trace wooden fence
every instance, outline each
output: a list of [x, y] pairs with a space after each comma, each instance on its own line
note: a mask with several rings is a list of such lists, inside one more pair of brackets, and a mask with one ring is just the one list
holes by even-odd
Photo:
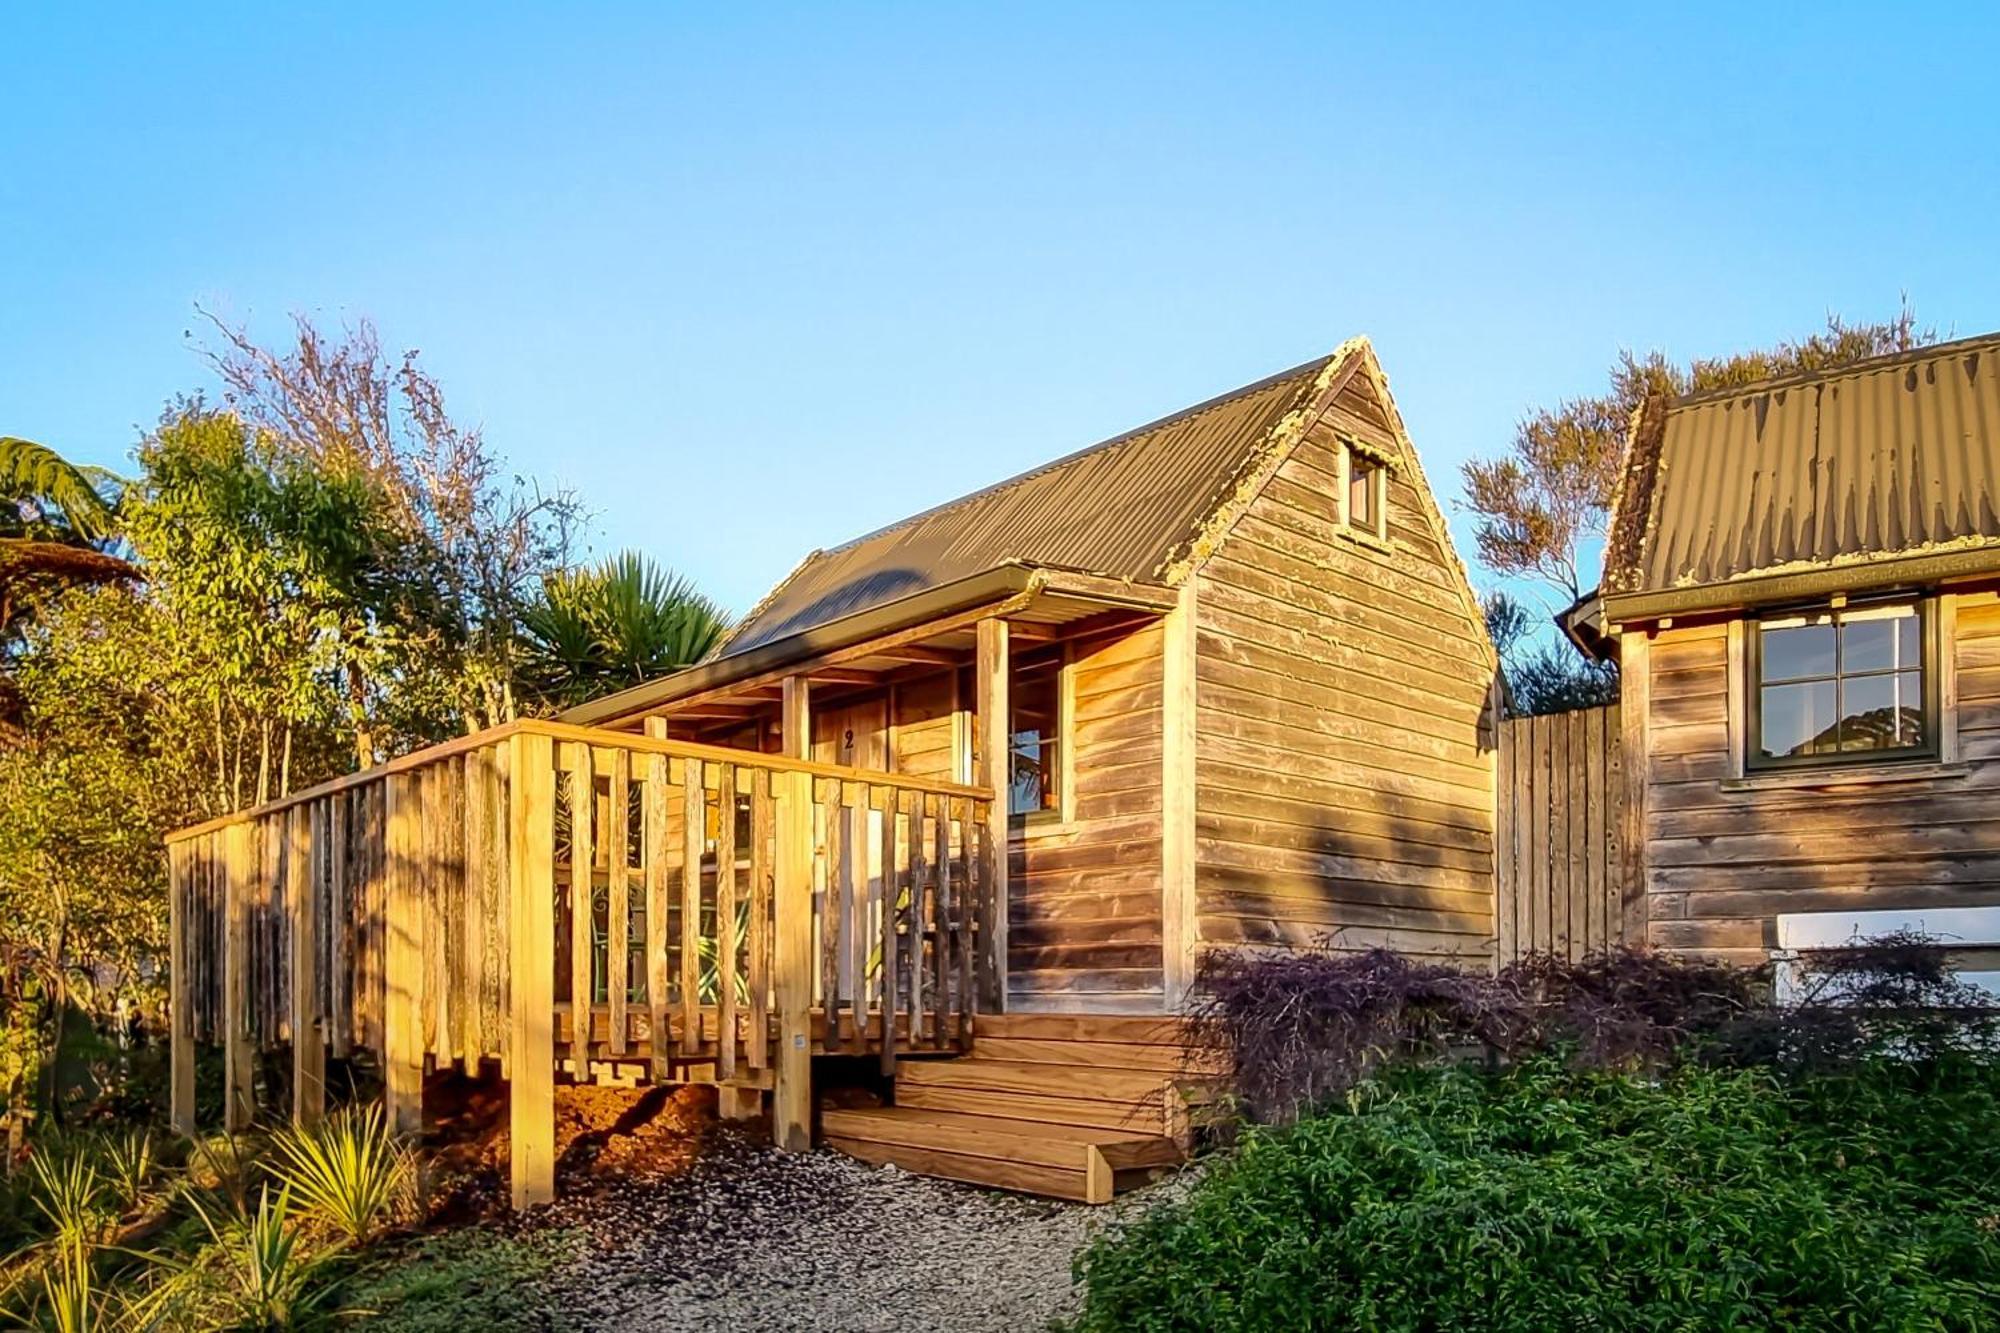
[[809, 1056], [819, 1050], [879, 1053], [886, 1071], [900, 1050], [963, 1050], [982, 989], [993, 989], [994, 905], [985, 790], [615, 732], [525, 721], [427, 750], [272, 804], [183, 831], [170, 838], [174, 1124], [193, 1130], [195, 1042], [223, 1045], [226, 1123], [240, 1128], [255, 1112], [255, 1053], [290, 1047], [294, 1114], [312, 1120], [323, 1098], [326, 1059], [370, 1051], [381, 1066], [391, 1118], [400, 1131], [417, 1127], [424, 1066], [495, 1060], [513, 1083], [516, 1201], [552, 1190], [553, 1082], [559, 1056], [576, 1078], [608, 1066], [648, 1068], [652, 1077], [773, 1091], [774, 1130], [786, 1146], [805, 1146], [810, 1124]]
[[1498, 964], [1503, 966], [1532, 951], [1574, 958], [1636, 938], [1636, 926], [1629, 933], [1622, 899], [1625, 884], [1622, 817], [1625, 802], [1618, 707], [1614, 705], [1503, 721], [1497, 758], [1496, 927]]

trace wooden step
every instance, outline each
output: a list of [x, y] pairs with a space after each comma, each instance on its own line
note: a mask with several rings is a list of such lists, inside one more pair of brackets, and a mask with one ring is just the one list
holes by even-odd
[[913, 1172], [997, 1188], [1091, 1203], [1108, 1203], [1118, 1190], [1142, 1183], [1155, 1170], [1181, 1161], [1179, 1146], [1165, 1137], [1120, 1130], [977, 1115], [899, 1105], [895, 1107], [823, 1111], [822, 1124], [828, 1145], [866, 1162], [895, 1165]]
[[1040, 1014], [1031, 1013], [981, 1014], [975, 1020], [976, 1041], [987, 1037], [1074, 1042], [1095, 1042], [1149, 1045], [1177, 1049], [1181, 1042], [1181, 1019], [1175, 1016], [1157, 1015], [1125, 1016], [1072, 1014]]
[[930, 1065], [905, 1064], [896, 1081], [896, 1106], [921, 1107], [927, 1111], [946, 1111], [1051, 1125], [1081, 1125], [1143, 1135], [1162, 1135], [1185, 1144], [1188, 1139], [1188, 1116], [1178, 1090], [1164, 1075], [1155, 1075], [1150, 1094], [1131, 1101], [1112, 1101], [1087, 1094], [1095, 1090], [1088, 1078], [1094, 1071], [1054, 1065], [1048, 1068], [1071, 1076], [1056, 1085], [1076, 1094], [1022, 1092], [1019, 1075], [1006, 1075], [990, 1082], [985, 1076], [991, 1061], [947, 1061], [961, 1071], [940, 1077], [909, 1077], [917, 1069], [930, 1069]]
[[1104, 1068], [1090, 1065], [974, 1058], [912, 1062], [899, 1070], [898, 1084], [971, 1088], [1093, 1100], [1134, 1106], [1159, 1104], [1161, 1091], [1173, 1078], [1165, 1071]]

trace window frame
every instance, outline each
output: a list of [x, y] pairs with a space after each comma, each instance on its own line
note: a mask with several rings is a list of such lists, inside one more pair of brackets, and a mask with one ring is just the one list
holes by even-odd
[[[1029, 811], [1016, 812], [1011, 809], [1011, 779], [1008, 788], [1009, 811], [1007, 816], [1010, 832], [1066, 826], [1074, 820], [1073, 794], [1074, 754], [1073, 645], [1066, 641], [1054, 646], [1056, 701], [1054, 799], [1051, 805]], [[1039, 645], [1026, 653], [1010, 655], [1008, 670], [1008, 770], [1011, 776], [1013, 751], [1012, 738], [1015, 733], [1014, 710], [1018, 695], [1015, 684], [1021, 656], [1039, 656]]]
[[[1349, 536], [1380, 545], [1387, 545], [1388, 480], [1392, 464], [1382, 453], [1345, 434], [1338, 436], [1339, 446], [1336, 506], [1338, 528]], [[1358, 458], [1369, 470], [1368, 488], [1372, 522], [1365, 524], [1354, 522], [1352, 499], [1355, 465]]]
[[[1903, 592], [1851, 602], [1843, 598], [1767, 608], [1746, 617], [1743, 649], [1744, 729], [1741, 766], [1746, 774], [1828, 769], [1863, 768], [1940, 762], [1944, 749], [1942, 662], [1945, 646], [1940, 643], [1939, 598], [1929, 593]], [[1837, 623], [1844, 614], [1873, 607], [1900, 604], [1912, 606], [1919, 620], [1918, 639], [1922, 680], [1920, 745], [1797, 755], [1769, 756], [1763, 753], [1763, 627], [1766, 621], [1808, 615], [1831, 614]], [[1837, 647], [1833, 675], [1802, 680], [1846, 680]]]

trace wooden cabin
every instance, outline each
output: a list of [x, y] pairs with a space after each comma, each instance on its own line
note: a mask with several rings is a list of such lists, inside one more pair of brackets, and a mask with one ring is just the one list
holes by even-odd
[[[513, 1083], [516, 1200], [548, 1197], [547, 1102], [554, 1077], [714, 1081], [744, 1111], [770, 1096], [777, 1140], [803, 1147], [813, 1130], [812, 1062], [865, 1055], [895, 1080], [889, 1106], [819, 1115], [823, 1140], [865, 1158], [987, 1183], [1097, 1201], [1180, 1152], [1174, 1023], [1202, 949], [1315, 941], [1484, 963], [1493, 947], [1495, 657], [1477, 604], [1371, 346], [1358, 338], [1316, 359], [804, 560], [701, 665], [539, 721], [472, 738], [175, 837], [176, 1052], [223, 1040], [232, 1119], [252, 1113], [254, 1048], [290, 1046], [308, 1115], [324, 1053], [376, 1052], [404, 1127], [416, 1125], [424, 1066], [498, 1060]], [[177, 1119], [192, 1109], [191, 1062], [176, 1077]]]
[[1631, 863], [1643, 897], [1646, 936], [1654, 946], [1753, 964], [1800, 939], [1843, 940], [1905, 925], [1949, 939], [1963, 935], [1965, 910], [2000, 906], [2000, 485], [2000, 336], [1989, 336], [1648, 406], [1637, 419], [1614, 513], [1602, 588], [1575, 628], [1621, 662], [1622, 728], [1639, 855]]

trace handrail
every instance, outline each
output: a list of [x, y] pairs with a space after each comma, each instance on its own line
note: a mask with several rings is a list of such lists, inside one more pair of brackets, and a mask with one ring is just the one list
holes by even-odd
[[318, 799], [507, 740], [516, 735], [534, 735], [631, 751], [768, 769], [775, 772], [801, 772], [817, 777], [857, 782], [943, 796], [983, 800], [995, 799], [995, 793], [984, 787], [920, 778], [886, 771], [847, 767], [728, 747], [654, 738], [634, 733], [533, 719], [521, 719], [405, 754], [374, 767], [325, 781], [269, 802], [222, 815], [165, 834], [164, 842], [169, 845], [269, 815]]

